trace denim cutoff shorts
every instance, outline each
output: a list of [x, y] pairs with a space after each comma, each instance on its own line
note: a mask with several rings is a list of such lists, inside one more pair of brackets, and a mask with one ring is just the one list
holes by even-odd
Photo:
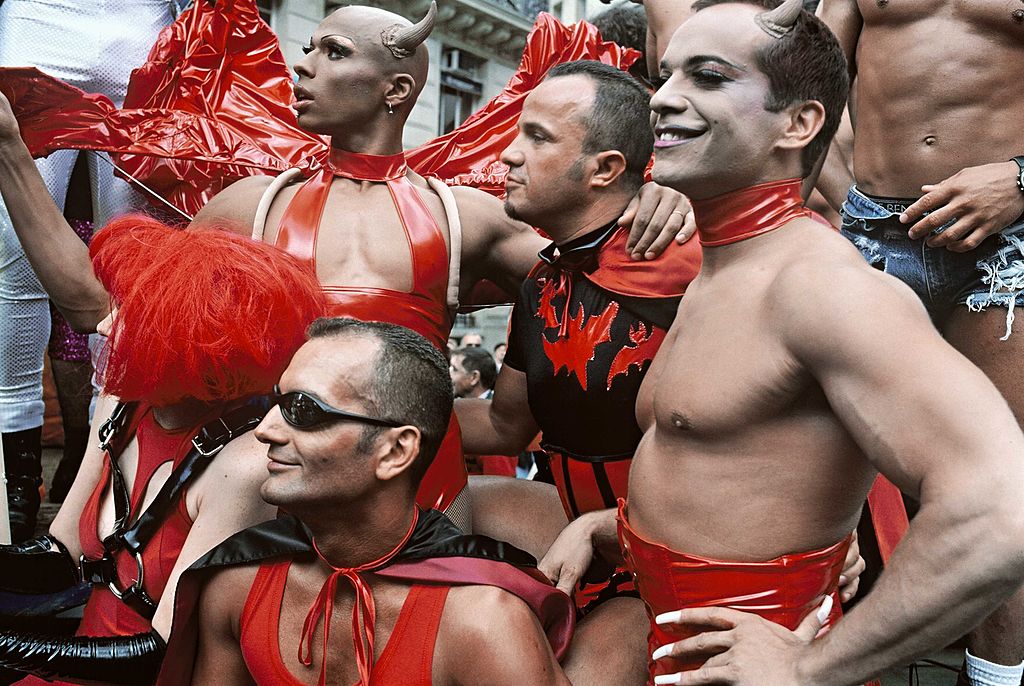
[[983, 241], [975, 250], [965, 253], [951, 252], [944, 247], [932, 248], [925, 244], [925, 239], [912, 239], [907, 235], [911, 224], [901, 224], [899, 216], [915, 199], [884, 198], [866, 195], [853, 186], [841, 208], [842, 224], [841, 231], [859, 250], [872, 266], [898, 278], [912, 288], [922, 301], [936, 325], [941, 325], [956, 306], [965, 305], [970, 311], [981, 311], [993, 305], [1007, 307], [1005, 341], [1011, 333], [1015, 306], [1024, 306], [1024, 217]]

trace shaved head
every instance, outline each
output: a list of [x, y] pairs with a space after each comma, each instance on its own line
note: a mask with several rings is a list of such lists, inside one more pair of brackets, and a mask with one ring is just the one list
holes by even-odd
[[379, 8], [357, 5], [340, 7], [323, 20], [317, 30], [325, 35], [338, 34], [349, 38], [368, 57], [372, 59], [386, 75], [408, 74], [415, 83], [409, 105], [413, 104], [426, 82], [429, 64], [427, 47], [422, 43], [414, 48], [409, 56], [400, 58], [385, 44], [398, 30], [411, 28], [414, 24], [400, 15]]

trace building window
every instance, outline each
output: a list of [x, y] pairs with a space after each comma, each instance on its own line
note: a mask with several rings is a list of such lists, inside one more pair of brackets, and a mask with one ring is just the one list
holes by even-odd
[[450, 132], [460, 124], [477, 109], [482, 92], [481, 76], [485, 60], [463, 50], [445, 47], [442, 52], [441, 68], [440, 113], [439, 129], [441, 134]]
[[257, 0], [257, 7], [261, 17], [272, 28], [274, 28], [276, 11], [279, 4], [280, 0]]

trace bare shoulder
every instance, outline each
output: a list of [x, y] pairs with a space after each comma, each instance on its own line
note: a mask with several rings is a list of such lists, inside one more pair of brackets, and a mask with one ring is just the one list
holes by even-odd
[[200, 604], [200, 617], [207, 613], [218, 615], [221, 620], [226, 619], [237, 620], [240, 616], [243, 607], [258, 570], [258, 565], [238, 565], [219, 568], [209, 573], [202, 585]]
[[267, 448], [256, 440], [254, 432], [250, 431], [235, 439], [225, 446], [198, 480], [193, 488], [196, 516], [204, 511], [210, 511], [233, 531], [273, 518], [276, 509], [260, 498], [260, 487], [267, 477]]
[[229, 231], [247, 236], [251, 235], [252, 227], [260, 200], [266, 190], [273, 181], [274, 176], [249, 176], [239, 180], [216, 195], [197, 213], [189, 228], [212, 228]]
[[482, 638], [491, 633], [504, 635], [511, 624], [536, 622], [536, 616], [525, 602], [511, 593], [497, 587], [482, 585], [469, 585], [451, 587], [445, 609], [445, 618], [450, 621], [449, 626], [456, 627], [459, 632], [470, 632]]
[[910, 288], [896, 278], [871, 267], [846, 239], [836, 234], [830, 234], [807, 244], [779, 269], [766, 294], [773, 321], [781, 334], [799, 348], [829, 346], [855, 341], [887, 331], [899, 337], [934, 333], [934, 329], [923, 305]]
[[511, 226], [515, 224], [504, 212], [503, 204], [499, 199], [480, 189], [464, 186], [451, 186], [451, 190], [458, 206], [465, 238], [470, 240], [477, 236], [483, 236], [507, 226]]
[[568, 684], [552, 653], [550, 646], [537, 617], [524, 601], [504, 590], [488, 586], [464, 586], [451, 588], [446, 604], [438, 646], [440, 661], [450, 678], [448, 683], [463, 684], [487, 683], [496, 686], [509, 686], [527, 683], [539, 686]]
[[236, 438], [229, 443], [217, 454], [210, 467], [204, 475], [208, 474], [219, 475], [232, 484], [241, 484], [256, 481], [260, 483], [267, 478], [267, 447], [257, 440], [253, 431], [249, 431]]

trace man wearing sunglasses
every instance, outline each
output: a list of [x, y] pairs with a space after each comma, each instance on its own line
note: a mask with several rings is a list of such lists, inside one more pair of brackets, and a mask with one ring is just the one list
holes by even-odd
[[344, 319], [318, 320], [281, 379], [271, 410], [255, 432], [268, 447], [268, 474], [260, 490], [264, 499], [289, 514], [234, 536], [197, 563], [179, 586], [176, 620], [159, 684], [272, 684], [327, 683], [391, 684], [406, 683], [568, 684], [554, 657], [565, 649], [572, 627], [571, 601], [541, 576], [526, 553], [489, 538], [464, 535], [440, 512], [418, 510], [414, 495], [444, 436], [453, 400], [445, 357], [423, 337], [399, 326]]
[[[173, 591], [178, 575], [200, 556], [232, 533], [274, 517], [276, 510], [258, 497], [265, 471], [262, 448], [252, 432], [264, 412], [248, 398], [268, 392], [302, 342], [307, 325], [324, 311], [325, 302], [314, 277], [281, 251], [226, 232], [205, 230], [187, 234], [143, 216], [115, 219], [90, 245], [96, 274], [115, 299], [115, 309], [98, 327], [109, 339], [101, 371], [107, 392], [98, 403], [94, 432], [81, 469], [47, 535], [19, 545], [0, 546], [0, 585], [9, 606], [14, 593], [22, 594], [22, 608], [59, 603], [83, 581], [92, 584], [76, 636], [34, 636], [23, 630], [29, 619], [14, 617], [15, 630], [0, 631], [0, 665], [51, 679], [131, 684], [149, 683], [155, 677], [172, 621]], [[45, 683], [33, 675], [24, 684]]]

